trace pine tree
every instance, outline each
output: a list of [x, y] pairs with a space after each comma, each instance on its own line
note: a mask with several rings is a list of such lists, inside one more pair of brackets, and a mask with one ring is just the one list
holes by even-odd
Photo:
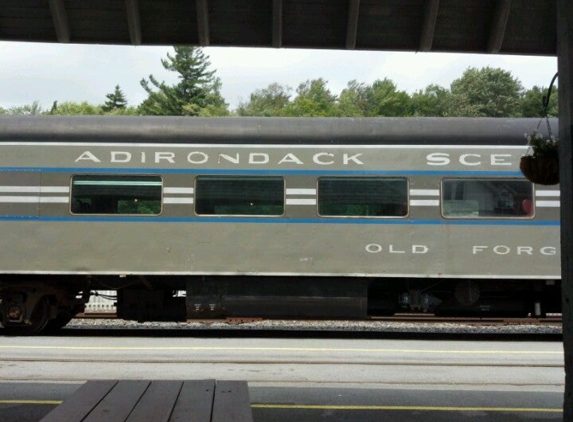
[[154, 115], [176, 115], [199, 116], [228, 115], [227, 105], [220, 94], [221, 80], [215, 77], [215, 70], [209, 70], [210, 64], [208, 57], [204, 54], [200, 48], [184, 46], [175, 46], [175, 55], [167, 54], [167, 59], [162, 59], [162, 65], [166, 70], [178, 73], [179, 83], [171, 86], [157, 80], [153, 75], [149, 75], [149, 80], [142, 79], [140, 83], [149, 96], [140, 106], [139, 110], [141, 114]]
[[101, 108], [105, 112], [110, 112], [116, 109], [125, 109], [127, 105], [127, 100], [119, 85], [116, 85], [114, 93], [106, 94], [107, 100]]

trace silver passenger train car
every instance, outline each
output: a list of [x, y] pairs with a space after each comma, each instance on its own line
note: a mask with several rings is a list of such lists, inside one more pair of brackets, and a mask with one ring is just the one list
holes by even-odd
[[24, 335], [61, 327], [81, 310], [95, 289], [117, 289], [117, 313], [120, 318], [142, 321], [243, 317], [290, 318], [357, 318], [411, 311], [455, 315], [539, 315], [560, 310], [559, 186], [537, 186], [524, 179], [517, 164], [526, 150], [524, 135], [536, 127], [537, 119], [450, 119], [422, 118], [370, 119], [82, 117], [0, 117], [0, 313], [5, 332]]

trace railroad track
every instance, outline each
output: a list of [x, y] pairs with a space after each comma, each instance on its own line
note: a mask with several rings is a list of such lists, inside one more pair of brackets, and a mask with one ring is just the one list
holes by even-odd
[[[394, 316], [380, 317], [375, 317], [361, 321], [370, 322], [380, 321], [402, 323], [425, 324], [442, 324], [447, 323], [451, 324], [488, 325], [562, 325], [562, 319], [561, 314], [555, 314], [549, 315], [543, 318], [487, 317], [437, 317], [433, 315], [425, 314], [395, 314]], [[188, 322], [207, 323], [227, 323], [233, 325], [263, 321], [263, 318], [228, 318], [224, 319], [191, 320]], [[117, 319], [116, 313], [107, 312], [89, 312], [78, 314], [75, 318], [84, 319]], [[315, 320], [305, 320], [303, 321], [318, 322]]]
[[373, 319], [375, 320], [401, 322], [422, 323], [441, 323], [464, 324], [477, 324], [486, 325], [490, 324], [521, 325], [539, 324], [544, 325], [562, 325], [562, 319], [561, 314], [549, 315], [543, 318], [533, 318], [529, 317], [525, 318], [505, 317], [438, 317], [426, 314], [397, 314], [390, 317], [380, 317]]

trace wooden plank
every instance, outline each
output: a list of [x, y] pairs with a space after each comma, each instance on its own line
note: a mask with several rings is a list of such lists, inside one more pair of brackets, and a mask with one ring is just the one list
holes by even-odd
[[183, 385], [183, 381], [152, 381], [150, 385], [141, 398], [125, 422], [168, 422]]
[[101, 402], [104, 398], [114, 387], [118, 381], [89, 381], [84, 384], [69, 397], [42, 419], [40, 422], [80, 422], [88, 415], [97, 404]]
[[216, 385], [211, 422], [251, 422], [253, 421], [247, 382], [243, 381], [218, 381]]
[[113, 389], [87, 417], [83, 422], [124, 422], [149, 386], [150, 381], [119, 381]]
[[212, 406], [215, 389], [215, 380], [201, 380], [199, 381], [185, 381], [183, 385], [169, 421], [172, 422], [209, 422], [211, 419]]

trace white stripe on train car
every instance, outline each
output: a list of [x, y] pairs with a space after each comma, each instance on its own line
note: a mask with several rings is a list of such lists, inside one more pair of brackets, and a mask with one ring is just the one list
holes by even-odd
[[163, 191], [164, 191], [165, 194], [182, 194], [180, 195], [187, 194], [194, 194], [194, 188], [180, 187], [164, 187]]
[[40, 187], [38, 186], [0, 186], [0, 192], [7, 193], [40, 193]]
[[439, 200], [421, 200], [411, 199], [410, 202], [410, 206], [439, 206], [440, 202]]
[[[292, 195], [291, 196], [295, 195], [300, 196], [316, 196], [317, 192], [317, 189], [311, 188], [286, 188], [286, 196]], [[318, 203], [316, 198], [286, 198], [285, 205], [295, 205], [314, 206]]]
[[541, 208], [546, 208], [544, 207], [551, 208], [555, 208], [560, 207], [560, 201], [536, 201], [536, 207]]
[[195, 203], [193, 198], [185, 197], [172, 198], [170, 197], [164, 197], [163, 199], [163, 203], [166, 204], [191, 204]]
[[69, 193], [70, 189], [69, 186], [41, 186], [40, 188], [40, 192], [43, 193]]
[[39, 196], [0, 196], [0, 203], [38, 203], [40, 198]]
[[32, 196], [0, 196], [0, 203], [36, 203], [40, 202], [43, 203], [69, 203], [69, 197], [60, 197], [56, 196], [50, 197], [51, 196], [46, 197]]
[[40, 203], [69, 203], [69, 197], [59, 197], [53, 196], [55, 197], [40, 197]]
[[[240, 149], [325, 149], [331, 150], [336, 149], [343, 150], [348, 149], [365, 150], [388, 149], [399, 150], [397, 149], [434, 150], [481, 150], [485, 149], [490, 150], [518, 150], [527, 151], [527, 145], [518, 146], [514, 145], [403, 145], [397, 144], [373, 145], [364, 145], [342, 144], [331, 145], [319, 144], [312, 145], [290, 144], [271, 144], [267, 145], [257, 144], [216, 144], [194, 143], [192, 142], [184, 144], [162, 143], [128, 143], [114, 142], [112, 143], [106, 143], [106, 147], [144, 148], [149, 149], [160, 148], [187, 149], [192, 146], [194, 148], [225, 149], [223, 148]], [[5, 146], [57, 146], [74, 147], [79, 146], [94, 147], [94, 142], [1, 142]]]
[[317, 202], [316, 199], [305, 199], [291, 198], [287, 198], [286, 201], [286, 205], [316, 205]]
[[5, 193], [68, 193], [70, 188], [67, 186], [0, 186], [0, 192]]
[[537, 190], [535, 193], [536, 197], [560, 197], [560, 191], [558, 190]]
[[286, 195], [309, 195], [311, 196], [316, 195], [317, 190], [315, 189], [307, 189], [287, 188], [286, 191]]
[[439, 190], [437, 189], [411, 189], [410, 191], [410, 195], [413, 196], [439, 196], [440, 194]]

